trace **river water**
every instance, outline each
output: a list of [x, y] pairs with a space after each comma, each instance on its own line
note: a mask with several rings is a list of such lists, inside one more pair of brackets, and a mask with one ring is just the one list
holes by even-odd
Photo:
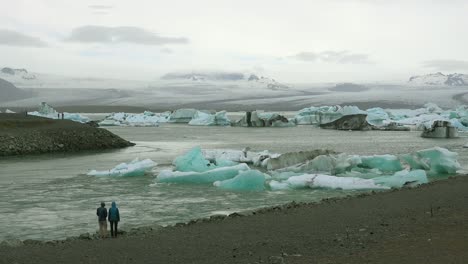
[[[436, 146], [444, 147], [459, 153], [459, 161], [465, 169], [468, 162], [468, 149], [461, 148], [468, 139], [463, 136], [457, 139], [433, 139], [421, 138], [418, 132], [358, 131], [346, 131], [324, 130], [308, 126], [288, 128], [195, 127], [186, 125], [165, 124], [160, 127], [141, 128], [127, 127], [113, 127], [109, 130], [137, 144], [133, 147], [113, 151], [0, 158], [0, 240], [11, 239], [38, 239], [43, 240], [60, 239], [98, 230], [95, 211], [101, 201], [109, 203], [115, 200], [120, 208], [122, 220], [120, 226], [125, 229], [155, 224], [166, 225], [215, 214], [254, 209], [261, 207], [280, 204], [292, 201], [316, 201], [328, 197], [343, 196], [357, 192], [350, 191], [312, 190], [248, 192], [239, 193], [223, 191], [211, 186], [163, 184], [154, 184], [158, 170], [170, 168], [172, 160], [194, 146], [200, 146], [205, 149], [241, 149], [248, 146], [253, 151], [269, 150], [278, 153], [325, 148], [350, 154], [370, 155], [375, 154], [399, 154]], [[152, 175], [142, 177], [128, 178], [93, 177], [85, 175], [90, 169], [104, 170], [109, 169], [122, 162], [128, 162], [137, 157], [151, 159], [159, 164]]]

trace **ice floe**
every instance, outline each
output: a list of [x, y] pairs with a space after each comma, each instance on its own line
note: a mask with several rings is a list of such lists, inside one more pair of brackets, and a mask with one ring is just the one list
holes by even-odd
[[190, 125], [197, 126], [229, 126], [232, 124], [227, 116], [227, 115], [226, 111], [222, 111], [212, 114], [200, 111], [197, 111], [194, 115], [193, 117], [188, 124]]
[[188, 183], [195, 184], [212, 183], [218, 181], [222, 181], [233, 178], [239, 174], [239, 172], [249, 170], [249, 166], [246, 164], [240, 164], [232, 166], [215, 168], [211, 170], [201, 172], [189, 171], [180, 171], [164, 170], [159, 173], [156, 180], [157, 182], [166, 183]]
[[123, 177], [138, 176], [142, 176], [151, 171], [151, 170], [158, 164], [150, 159], [140, 160], [137, 158], [129, 163], [121, 163], [113, 168], [109, 170], [104, 170], [102, 171], [92, 170], [86, 174], [92, 176], [108, 176]]
[[266, 175], [261, 172], [257, 170], [247, 170], [241, 172], [233, 178], [221, 181], [216, 181], [213, 185], [219, 188], [227, 190], [236, 191], [261, 191], [265, 189], [265, 180], [271, 177]]
[[118, 112], [120, 113], [113, 113], [100, 122], [99, 123], [100, 126], [159, 126], [160, 123], [168, 122], [170, 116], [170, 112], [154, 113], [149, 111], [145, 111], [144, 113], [137, 114]]

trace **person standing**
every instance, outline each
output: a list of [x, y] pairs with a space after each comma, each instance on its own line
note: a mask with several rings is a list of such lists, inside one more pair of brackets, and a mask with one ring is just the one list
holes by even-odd
[[113, 237], [117, 237], [118, 222], [120, 221], [120, 217], [119, 210], [116, 205], [115, 201], [113, 201], [110, 209], [109, 210], [108, 220], [109, 220], [111, 228], [111, 236]]
[[105, 203], [103, 202], [101, 202], [101, 207], [97, 208], [97, 212], [96, 213], [98, 217], [99, 229], [100, 236], [101, 238], [105, 238], [107, 235], [107, 223], [106, 219], [108, 214], [107, 215], [107, 210], [105, 207]]

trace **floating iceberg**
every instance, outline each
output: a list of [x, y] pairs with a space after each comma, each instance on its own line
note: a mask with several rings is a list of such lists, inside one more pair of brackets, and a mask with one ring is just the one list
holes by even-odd
[[311, 160], [307, 161], [304, 163], [284, 168], [277, 170], [279, 172], [310, 173], [326, 173], [334, 175], [344, 173], [356, 167], [362, 163], [361, 157], [356, 155], [347, 155], [343, 153], [336, 155], [322, 155], [318, 156]]
[[150, 159], [146, 159], [141, 161], [137, 158], [129, 163], [122, 163], [111, 169], [102, 171], [92, 170], [86, 174], [92, 176], [110, 176], [123, 177], [138, 176], [142, 176], [153, 169], [157, 164]]
[[289, 120], [284, 116], [277, 113], [271, 112], [263, 112], [256, 110], [258, 111], [248, 112], [239, 120], [231, 124], [234, 126], [251, 127], [289, 127], [296, 126], [294, 122]]
[[457, 160], [458, 155], [456, 152], [452, 152], [446, 149], [438, 147], [417, 151], [413, 153], [407, 154], [401, 156], [402, 159], [409, 164], [412, 169], [422, 169], [428, 171], [429, 175], [446, 174], [455, 174], [461, 167]]
[[226, 111], [221, 111], [214, 114], [207, 113], [199, 111], [197, 111], [191, 120], [188, 124], [190, 125], [197, 126], [229, 126], [231, 123], [226, 114], [227, 114]]
[[170, 114], [170, 112], [156, 113], [148, 111], [144, 111], [146, 112], [139, 114], [125, 113], [121, 112], [119, 113], [113, 113], [105, 118], [103, 121], [99, 122], [99, 126], [159, 126], [160, 123], [168, 122]]
[[265, 189], [265, 180], [267, 177], [262, 173], [256, 170], [249, 170], [238, 173], [238, 175], [231, 179], [226, 180], [222, 181], [216, 181], [213, 185], [219, 188], [228, 190], [237, 191], [261, 191]]
[[367, 114], [367, 118], [366, 118], [368, 123], [375, 126], [382, 126], [387, 124], [390, 123], [390, 118], [387, 112], [383, 109], [379, 107], [375, 108], [371, 108], [366, 110]]
[[457, 128], [453, 126], [451, 122], [447, 121], [433, 121], [429, 128], [425, 126], [423, 131], [421, 135], [422, 137], [431, 138], [454, 138], [458, 137], [458, 132]]
[[196, 113], [198, 111], [195, 109], [179, 109], [175, 111], [170, 115], [169, 122], [174, 123], [189, 123], [192, 119]]
[[306, 175], [293, 176], [282, 182], [274, 181], [270, 181], [269, 187], [273, 190], [298, 189], [305, 188], [327, 188], [331, 189], [354, 190], [360, 190], [383, 189], [389, 189], [390, 187], [379, 185], [375, 183], [372, 179], [365, 179], [350, 177], [341, 177], [319, 174], [304, 174]]
[[213, 163], [209, 161], [204, 157], [200, 147], [198, 146], [193, 148], [185, 154], [176, 158], [173, 162], [176, 171], [185, 172], [203, 172], [217, 168], [215, 161]]
[[385, 155], [361, 156], [361, 158], [362, 164], [361, 162], [360, 166], [365, 168], [378, 169], [383, 172], [390, 172], [399, 171], [403, 169], [402, 165], [398, 157], [391, 155], [387, 154]]
[[414, 170], [410, 171], [404, 170], [398, 172], [391, 176], [382, 176], [374, 178], [373, 177], [373, 181], [377, 184], [387, 186], [393, 188], [400, 188], [407, 185], [414, 186], [423, 184], [428, 183], [428, 179], [425, 170]]
[[297, 124], [313, 124], [318, 125], [332, 122], [344, 116], [349, 115], [362, 114], [366, 114], [366, 112], [361, 110], [356, 106], [346, 106], [342, 107], [338, 105], [336, 106], [328, 106], [314, 107], [314, 106], [300, 110], [294, 119], [295, 119]]
[[9, 109], [7, 109], [6, 108], [5, 113], [11, 113], [9, 114], [13, 113], [17, 113]]
[[248, 164], [239, 164], [234, 166], [217, 168], [207, 171], [202, 172], [188, 171], [177, 171], [165, 170], [161, 171], [157, 177], [157, 182], [166, 183], [188, 183], [195, 184], [212, 183], [216, 181], [222, 181], [233, 178], [237, 175], [242, 171], [248, 171], [249, 169]]

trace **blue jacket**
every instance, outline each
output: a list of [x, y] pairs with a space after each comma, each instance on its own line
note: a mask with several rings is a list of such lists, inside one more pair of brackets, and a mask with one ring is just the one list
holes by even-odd
[[111, 222], [119, 222], [120, 220], [119, 210], [116, 206], [116, 203], [114, 202], [112, 202], [112, 204], [111, 208], [109, 208], [108, 220]]

